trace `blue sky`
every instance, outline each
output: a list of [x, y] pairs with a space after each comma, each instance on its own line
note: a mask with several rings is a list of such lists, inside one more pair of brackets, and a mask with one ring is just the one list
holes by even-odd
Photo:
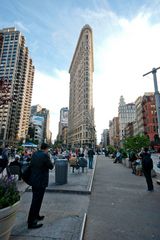
[[44, 107], [48, 107], [51, 112], [51, 129], [55, 138], [57, 133], [60, 107], [68, 106], [69, 82], [69, 78], [68, 71], [81, 28], [86, 24], [90, 24], [93, 30], [94, 40], [94, 58], [95, 62], [94, 85], [95, 122], [97, 127], [98, 138], [102, 130], [108, 126], [109, 119], [111, 119], [118, 114], [117, 109], [120, 95], [123, 94], [127, 101], [135, 101], [137, 97], [147, 91], [153, 91], [152, 75], [149, 81], [142, 79], [142, 74], [152, 68], [160, 65], [160, 0], [83, 0], [1, 0], [0, 13], [0, 28], [14, 26], [23, 33], [26, 39], [26, 43], [30, 50], [30, 54], [36, 69], [35, 80], [32, 104], [40, 103]]
[[[88, 22], [93, 28], [95, 27], [96, 31], [94, 35], [95, 39], [99, 44], [103, 39], [103, 35], [100, 37], [103, 28], [104, 36], [108, 31], [108, 36], [112, 30], [113, 33], [113, 28], [117, 31], [118, 26], [114, 25], [114, 27], [111, 22], [104, 22], [105, 18], [106, 17], [98, 15], [101, 10], [112, 11], [120, 17], [133, 18], [138, 13], [140, 8], [149, 6], [150, 1], [138, 0], [112, 0], [108, 1], [102, 0], [44, 0], [1, 0], [0, 15], [0, 26], [3, 27], [15, 25], [19, 29], [22, 31], [25, 36], [34, 62], [37, 68], [42, 69], [48, 73], [52, 72], [53, 68], [69, 68], [69, 66], [81, 27]], [[89, 16], [83, 14], [86, 10], [97, 13], [97, 15]]]

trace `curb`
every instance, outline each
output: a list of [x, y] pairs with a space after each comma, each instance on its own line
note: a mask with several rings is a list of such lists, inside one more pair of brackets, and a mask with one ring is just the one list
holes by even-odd
[[80, 236], [79, 240], [83, 240], [84, 233], [86, 224], [87, 216], [87, 215], [88, 214], [84, 213], [82, 225], [81, 229]]
[[[58, 193], [71, 194], [75, 194], [90, 195], [91, 193], [91, 191], [85, 190], [87, 191], [83, 190], [74, 190], [60, 189], [54, 189], [46, 188], [45, 192], [51, 192]], [[31, 187], [30, 187], [26, 189], [25, 192], [31, 192], [32, 191]]]
[[92, 193], [90, 191], [78, 190], [74, 190], [60, 189], [46, 189], [46, 192], [52, 192], [59, 193], [74, 194], [81, 194], [88, 195]]
[[[97, 157], [99, 156], [96, 156], [95, 162], [93, 170], [93, 172], [89, 186], [87, 190], [76, 190], [62, 189], [58, 189], [48, 188], [50, 187], [46, 188], [46, 192], [62, 193], [69, 194], [77, 194], [90, 195], [92, 190], [93, 183], [95, 171], [97, 161]], [[25, 190], [25, 192], [30, 192], [32, 191], [30, 186], [28, 186]]]
[[89, 188], [89, 190], [88, 190], [90, 194], [91, 194], [93, 183], [94, 177], [96, 166], [98, 156], [96, 156], [94, 167], [92, 176]]

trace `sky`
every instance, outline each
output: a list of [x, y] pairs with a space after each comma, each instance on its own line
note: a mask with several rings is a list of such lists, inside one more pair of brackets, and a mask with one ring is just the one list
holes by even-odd
[[[60, 108], [69, 106], [69, 83], [70, 77], [68, 72], [78, 39], [81, 29], [85, 24], [89, 24], [92, 28], [93, 32], [94, 54], [94, 78], [93, 103], [95, 110], [95, 122], [98, 141], [103, 130], [109, 127], [109, 120], [118, 115], [118, 107], [120, 96], [124, 96], [126, 103], [134, 102], [137, 97], [141, 96], [146, 92], [154, 92], [153, 78], [152, 74], [145, 77], [141, 75], [152, 70], [152, 68], [160, 66], [160, 0], [65, 0], [0, 0], [0, 29], [6, 27], [14, 27], [22, 32], [26, 40], [26, 44], [29, 48], [31, 57], [35, 66], [35, 75], [32, 101], [32, 105], [38, 104], [50, 110], [50, 128], [53, 134], [53, 139], [57, 137]], [[160, 71], [157, 71], [158, 84], [160, 80]]]

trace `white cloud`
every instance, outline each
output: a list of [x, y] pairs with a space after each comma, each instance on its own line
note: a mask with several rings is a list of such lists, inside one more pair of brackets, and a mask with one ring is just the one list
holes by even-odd
[[[103, 129], [108, 127], [109, 120], [118, 115], [118, 106], [120, 95], [124, 95], [126, 102], [131, 102], [135, 101], [137, 97], [147, 92], [154, 90], [153, 84], [152, 75], [143, 78], [142, 75], [150, 70], [154, 67], [160, 66], [160, 23], [151, 23], [152, 13], [142, 11], [136, 16], [130, 20], [119, 17], [110, 10], [98, 9], [97, 12], [88, 10], [83, 13], [77, 10], [76, 13], [93, 27], [94, 45], [94, 62], [95, 67], [94, 78], [94, 95], [95, 121], [98, 140], [100, 140], [100, 135]], [[55, 69], [52, 77], [36, 70], [33, 99], [33, 105], [38, 103], [51, 110], [51, 128], [54, 138], [56, 137], [58, 126], [60, 108], [68, 106], [69, 100], [69, 76], [67, 71]], [[160, 79], [160, 70], [157, 75]]]
[[30, 32], [28, 27], [26, 27], [23, 23], [19, 21], [15, 21], [14, 24], [15, 25], [17, 29], [22, 30], [20, 31], [25, 32], [29, 33]]
[[143, 13], [138, 15], [130, 21], [129, 20], [120, 18], [118, 23], [121, 28], [121, 31], [105, 37], [101, 45], [95, 47], [95, 66], [94, 89], [94, 97], [95, 115], [98, 137], [104, 128], [108, 127], [109, 118], [111, 119], [118, 114], [118, 107], [119, 97], [123, 94], [127, 102], [135, 101], [137, 97], [141, 95], [145, 92], [153, 91], [153, 84], [152, 75], [144, 78], [141, 76], [145, 73], [149, 71], [154, 67], [160, 66], [160, 23], [153, 25], [150, 24], [150, 18], [151, 14], [144, 15]]
[[53, 134], [53, 139], [55, 139], [58, 132], [58, 125], [60, 114], [60, 109], [63, 107], [68, 107], [69, 103], [69, 75], [66, 71], [62, 70], [55, 69], [53, 76], [48, 75], [38, 70], [35, 71], [35, 75], [33, 93], [32, 105], [40, 104], [41, 106], [46, 108], [50, 110], [50, 128]]

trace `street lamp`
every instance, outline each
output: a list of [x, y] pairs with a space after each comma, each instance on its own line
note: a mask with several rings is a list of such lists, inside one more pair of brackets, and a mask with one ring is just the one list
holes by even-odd
[[156, 73], [159, 68], [160, 70], [160, 67], [156, 68], [153, 68], [152, 71], [149, 72], [143, 75], [143, 77], [151, 73], [153, 74], [154, 87], [155, 91], [155, 95], [156, 109], [157, 114], [158, 126], [158, 134], [160, 139], [160, 95], [158, 90], [158, 86]]

